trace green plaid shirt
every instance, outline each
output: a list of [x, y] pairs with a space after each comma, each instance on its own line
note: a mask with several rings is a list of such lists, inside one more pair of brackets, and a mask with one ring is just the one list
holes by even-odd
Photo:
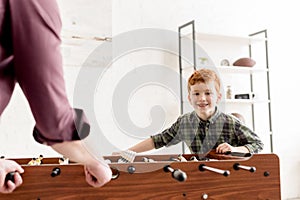
[[212, 149], [214, 149], [220, 144], [226, 142], [231, 145], [236, 147], [239, 146], [244, 146], [249, 149], [250, 153], [257, 153], [263, 149], [263, 144], [259, 137], [250, 129], [244, 125], [238, 120], [230, 115], [220, 112], [216, 107], [216, 112], [209, 120], [205, 121], [201, 120], [197, 115], [195, 111], [183, 115], [179, 117], [175, 123], [169, 128], [165, 130], [161, 133], [150, 137], [152, 138], [155, 148], [160, 148], [164, 146], [169, 146], [174, 145], [182, 141], [186, 143], [192, 153], [198, 154], [202, 153], [206, 153]]

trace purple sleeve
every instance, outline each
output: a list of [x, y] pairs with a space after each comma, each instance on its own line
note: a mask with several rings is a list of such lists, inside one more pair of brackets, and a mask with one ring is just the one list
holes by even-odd
[[66, 95], [63, 73], [62, 60], [60, 45], [61, 41], [60, 39], [61, 21], [58, 7], [55, 0], [8, 0], [10, 9], [11, 31], [11, 39], [13, 47], [13, 66], [16, 80], [19, 84], [28, 101], [36, 123], [33, 134], [35, 139], [39, 142], [50, 145], [58, 142], [76, 140], [84, 137], [88, 134], [89, 126], [85, 117], [83, 111], [73, 109], [70, 105]]

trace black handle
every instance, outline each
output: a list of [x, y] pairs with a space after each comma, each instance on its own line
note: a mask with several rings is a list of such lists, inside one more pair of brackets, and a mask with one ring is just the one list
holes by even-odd
[[51, 177], [55, 177], [59, 175], [60, 175], [61, 171], [62, 170], [58, 167], [54, 167], [56, 168], [53, 168], [51, 175]]
[[15, 183], [14, 176], [15, 172], [11, 172], [7, 174], [5, 178], [5, 182], [6, 184], [9, 180], [13, 182], [14, 183]]
[[172, 173], [172, 177], [178, 181], [182, 182], [185, 181], [186, 181], [187, 177], [186, 173], [182, 171], [179, 169], [174, 169], [172, 168], [168, 165], [164, 167], [164, 171], [166, 172], [170, 172]]

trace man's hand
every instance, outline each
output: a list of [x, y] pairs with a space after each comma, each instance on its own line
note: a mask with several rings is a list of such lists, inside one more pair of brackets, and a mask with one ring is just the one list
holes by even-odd
[[88, 184], [94, 187], [100, 187], [102, 186], [111, 180], [112, 176], [112, 172], [109, 166], [103, 161], [99, 161], [92, 164], [89, 164], [85, 165], [84, 170], [85, 168], [86, 181]]
[[[0, 159], [0, 193], [10, 193], [14, 191], [15, 189], [21, 185], [23, 181], [21, 175], [19, 174], [24, 172], [24, 169], [18, 164], [14, 161], [10, 160]], [[7, 174], [12, 173], [10, 172], [14, 172], [13, 176], [14, 180], [12, 181], [10, 180], [6, 181], [5, 179]]]

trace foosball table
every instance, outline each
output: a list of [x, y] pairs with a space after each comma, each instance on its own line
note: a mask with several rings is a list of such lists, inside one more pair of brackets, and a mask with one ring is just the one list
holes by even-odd
[[86, 183], [83, 166], [76, 163], [62, 164], [59, 162], [61, 158], [43, 158], [41, 164], [35, 165], [29, 165], [32, 159], [13, 159], [17, 162], [26, 170], [22, 175], [23, 180], [23, 184], [10, 194], [0, 194], [0, 199], [37, 199], [41, 200], [48, 199], [115, 199], [167, 199], [198, 199], [243, 200], [259, 199], [264, 200], [281, 200], [280, 185], [279, 158], [276, 154], [252, 154], [254, 155], [229, 153], [227, 154], [217, 154], [213, 151], [205, 155], [182, 154], [184, 155], [139, 155], [135, 157], [133, 162], [118, 162], [121, 156], [104, 156], [112, 170], [113, 174], [112, 180], [104, 186], [100, 188], [93, 188]]

